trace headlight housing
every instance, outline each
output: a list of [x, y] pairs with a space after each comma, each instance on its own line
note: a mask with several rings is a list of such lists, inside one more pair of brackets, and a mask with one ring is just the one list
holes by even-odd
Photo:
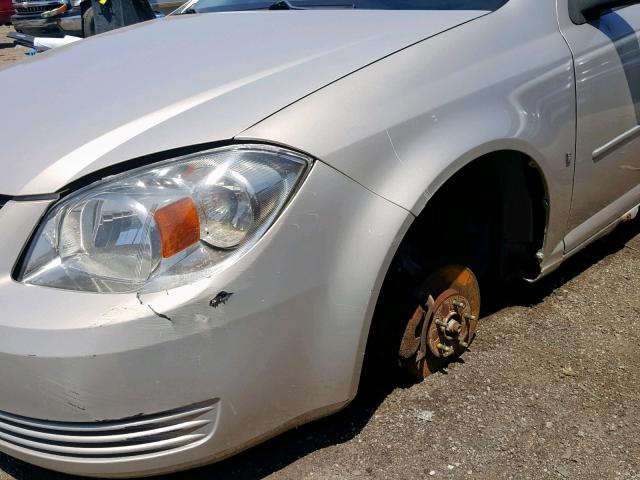
[[71, 290], [101, 293], [119, 293], [139, 291], [157, 291], [181, 285], [212, 274], [240, 255], [254, 244], [272, 223], [284, 206], [312, 161], [306, 156], [280, 148], [261, 145], [246, 145], [225, 147], [190, 155], [141, 168], [96, 182], [64, 198], [47, 213], [26, 254], [19, 278], [24, 283]]

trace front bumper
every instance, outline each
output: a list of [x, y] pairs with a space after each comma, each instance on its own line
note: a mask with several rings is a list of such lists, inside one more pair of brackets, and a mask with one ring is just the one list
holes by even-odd
[[[381, 281], [398, 242], [411, 221], [411, 215], [318, 161], [292, 201], [266, 235], [239, 261], [213, 278], [161, 293], [142, 295], [104, 295], [73, 292], [23, 285], [12, 280], [10, 272], [33, 228], [48, 206], [48, 202], [10, 202], [0, 209], [0, 243], [4, 249], [0, 260], [0, 450], [34, 464], [61, 471], [88, 476], [124, 476], [147, 475], [181, 469], [221, 459], [292, 426], [339, 409], [355, 395], [370, 320]], [[220, 291], [233, 292], [227, 303], [212, 308], [209, 301]]]
[[26, 14], [28, 13], [16, 13], [11, 17], [11, 21], [16, 31], [29, 35], [38, 36], [62, 36], [66, 35], [83, 36], [81, 7], [74, 7], [62, 14], [53, 17], [43, 18], [40, 13]]

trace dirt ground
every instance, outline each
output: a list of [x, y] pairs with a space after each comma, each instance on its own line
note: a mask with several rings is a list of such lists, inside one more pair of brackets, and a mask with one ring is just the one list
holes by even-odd
[[26, 52], [29, 50], [21, 46], [15, 47], [12, 39], [5, 37], [13, 28], [5, 26], [0, 26], [0, 68], [27, 58]]
[[[167, 477], [163, 480], [194, 479], [430, 479], [640, 479], [640, 277], [640, 220], [623, 226], [568, 261], [562, 268], [535, 285], [515, 285], [504, 293], [504, 303], [494, 307], [482, 321], [478, 337], [462, 361], [414, 386], [399, 386], [383, 378], [366, 382], [356, 400], [340, 413], [289, 432], [218, 465]], [[0, 455], [0, 480], [23, 479], [71, 480], [68, 476], [51, 473]], [[15, 49], [2, 41], [7, 28], [0, 28], [0, 65], [26, 58], [23, 49]]]

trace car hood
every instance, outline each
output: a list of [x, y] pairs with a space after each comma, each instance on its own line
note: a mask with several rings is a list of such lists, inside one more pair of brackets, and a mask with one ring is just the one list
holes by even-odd
[[0, 91], [14, 93], [5, 97], [4, 109], [12, 114], [0, 131], [5, 167], [0, 179], [0, 194], [29, 195], [55, 192], [71, 181], [102, 168], [137, 157], [176, 148], [229, 139], [268, 116], [318, 89], [396, 51], [485, 14], [480, 11], [396, 11], [304, 10], [218, 13], [176, 16], [149, 22], [95, 37], [38, 56], [0, 71]]

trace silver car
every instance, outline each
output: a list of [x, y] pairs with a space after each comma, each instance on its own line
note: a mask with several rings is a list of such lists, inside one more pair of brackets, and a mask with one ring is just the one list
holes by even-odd
[[[1, 128], [4, 162], [0, 216], [0, 451], [51, 469], [88, 476], [138, 476], [178, 470], [220, 460], [289, 428], [342, 409], [356, 394], [364, 360], [420, 379], [465, 351], [475, 336], [480, 316], [480, 296], [517, 277], [535, 281], [621, 221], [634, 216], [640, 203], [640, 5], [631, 0], [355, 0], [346, 2], [200, 1], [178, 15], [78, 42], [1, 71], [0, 85], [11, 120]], [[7, 93], [17, 88], [40, 93], [29, 100]]]

